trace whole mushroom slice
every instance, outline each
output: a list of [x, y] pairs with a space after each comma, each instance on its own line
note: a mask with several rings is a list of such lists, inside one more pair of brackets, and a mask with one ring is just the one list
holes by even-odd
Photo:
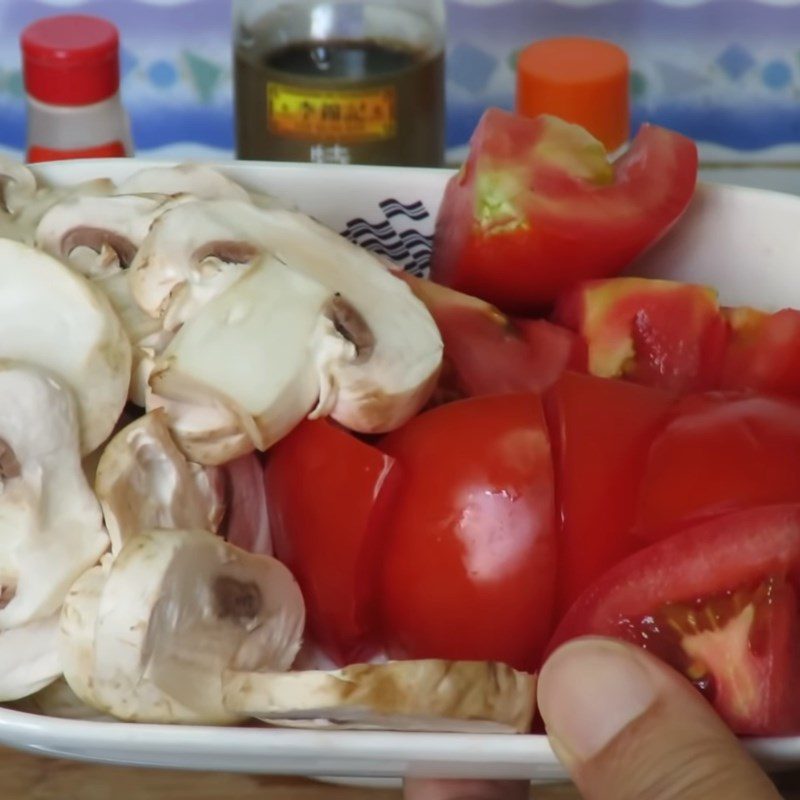
[[[40, 367], [52, 373], [75, 393], [78, 404], [82, 453], [90, 453], [109, 436], [126, 403], [131, 372], [131, 346], [119, 319], [104, 296], [87, 281], [58, 260], [19, 242], [0, 239], [0, 358], [15, 359]], [[37, 425], [48, 416], [44, 410], [40, 410]]]
[[330, 672], [316, 671], [284, 673], [246, 673], [231, 671], [226, 674], [224, 686], [225, 703], [231, 711], [249, 715], [274, 724], [302, 727], [464, 732], [525, 733], [530, 730], [536, 703], [536, 677], [496, 663], [422, 660], [389, 662], [384, 664], [355, 664]]
[[60, 613], [58, 632], [58, 657], [64, 679], [77, 698], [89, 707], [97, 709], [99, 705], [93, 690], [93, 665], [95, 629], [100, 598], [107, 581], [113, 559], [106, 555], [99, 564], [89, 569], [76, 580], [67, 593]]
[[206, 165], [188, 162], [172, 166], [155, 166], [141, 169], [120, 183], [117, 189], [118, 194], [162, 194], [167, 195], [188, 194], [198, 199], [211, 200], [234, 200], [249, 202], [250, 198], [248, 191], [216, 170]]
[[71, 584], [107, 550], [109, 542], [98, 501], [87, 483], [80, 457], [76, 411], [72, 393], [47, 374], [23, 364], [0, 361], [0, 630], [19, 626], [51, 616], [58, 611]]
[[208, 465], [221, 465], [254, 449], [265, 450], [296, 426], [313, 408], [318, 400], [320, 380], [314, 354], [335, 358], [338, 353], [346, 353], [350, 345], [341, 336], [331, 334], [326, 312], [335, 298], [324, 286], [270, 257], [263, 257], [234, 285], [207, 305], [183, 326], [157, 361], [150, 378], [151, 393], [147, 403], [148, 409], [164, 407], [176, 442], [192, 461]]
[[160, 196], [116, 195], [101, 197], [89, 195], [76, 195], [54, 204], [42, 217], [36, 229], [35, 244], [43, 250], [65, 261], [87, 277], [94, 278], [106, 276], [129, 267], [156, 218], [164, 211], [167, 198]]
[[58, 679], [61, 674], [61, 668], [57, 650], [58, 618], [57, 614], [42, 620], [38, 620], [18, 627], [0, 631], [0, 702], [9, 702], [34, 694]]
[[154, 410], [130, 424], [114, 436], [106, 446], [98, 464], [95, 482], [95, 493], [100, 502], [111, 542], [112, 553], [116, 556], [126, 542], [142, 531], [157, 528], [218, 530], [225, 510], [223, 473], [218, 469], [205, 467], [189, 462], [172, 440], [163, 410]]
[[316, 355], [321, 381], [320, 400], [314, 416], [330, 416], [345, 427], [362, 433], [383, 433], [399, 427], [420, 410], [431, 396], [442, 364], [443, 344], [437, 326], [424, 304], [416, 298], [408, 287], [387, 271], [380, 259], [305, 215], [298, 212], [276, 210], [261, 213], [260, 238], [266, 250], [289, 266], [330, 289], [336, 296], [329, 310], [330, 333], [339, 335], [348, 345], [345, 357], [335, 349], [319, 350]]
[[146, 313], [162, 320], [165, 330], [174, 330], [193, 316], [197, 311], [240, 279], [263, 253], [258, 244], [259, 229], [263, 221], [263, 212], [248, 202], [237, 200], [205, 200], [182, 204], [162, 214], [153, 226], [132, 264], [131, 273], [132, 290], [135, 300]]
[[37, 181], [31, 170], [21, 163], [4, 156], [0, 156], [0, 210], [11, 215], [16, 215], [22, 210], [24, 206], [31, 202], [37, 193]]
[[246, 671], [279, 671], [289, 669], [300, 647], [305, 619], [304, 602], [297, 584], [288, 569], [271, 557], [247, 554], [206, 531], [148, 531], [129, 541], [113, 563], [97, 607], [91, 676], [93, 697], [100, 709], [128, 721], [227, 724], [242, 720], [245, 715], [225, 708], [222, 695], [222, 677], [226, 669]]

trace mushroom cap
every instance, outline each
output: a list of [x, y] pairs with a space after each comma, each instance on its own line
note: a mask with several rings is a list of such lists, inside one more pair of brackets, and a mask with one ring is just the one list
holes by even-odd
[[482, 662], [457, 662], [437, 660], [421, 660], [351, 665], [338, 670], [279, 673], [250, 673], [230, 671], [225, 675], [224, 690], [225, 702], [232, 711], [250, 715], [274, 724], [313, 727], [469, 732], [524, 733], [529, 732], [535, 709], [536, 677], [501, 664]]
[[14, 359], [38, 366], [52, 373], [75, 393], [81, 430], [82, 452], [89, 453], [102, 443], [111, 432], [126, 402], [131, 371], [131, 346], [120, 322], [106, 298], [87, 281], [58, 260], [21, 243], [0, 239], [0, 358]]
[[261, 253], [257, 243], [259, 227], [264, 213], [249, 202], [238, 200], [199, 200], [182, 204], [162, 214], [154, 224], [131, 267], [132, 290], [136, 301], [145, 312], [162, 320], [165, 330], [175, 330], [212, 299], [222, 293], [242, 277]]
[[222, 700], [222, 675], [226, 669], [252, 671], [289, 669], [300, 647], [305, 619], [304, 601], [293, 575], [275, 558], [247, 554], [206, 531], [147, 531], [128, 542], [113, 564], [101, 593], [94, 630], [92, 692], [99, 708], [117, 717], [133, 721], [223, 724], [239, 721], [244, 716], [225, 707]]
[[25, 625], [0, 631], [0, 702], [8, 702], [32, 695], [56, 680], [61, 675], [61, 668], [57, 650], [58, 614]]
[[130, 265], [156, 218], [168, 207], [164, 196], [116, 195], [108, 196], [74, 195], [52, 205], [42, 217], [36, 229], [35, 242], [40, 249], [67, 262], [86, 277], [97, 278], [118, 272]]
[[66, 595], [60, 614], [58, 632], [58, 656], [64, 679], [79, 700], [94, 709], [99, 706], [93, 690], [93, 664], [95, 628], [100, 599], [110, 571], [112, 560], [111, 556], [105, 556], [99, 564], [89, 569], [76, 580]]
[[0, 362], [0, 575], [0, 629], [11, 628], [49, 617], [58, 611], [69, 588], [76, 578], [96, 562], [108, 547], [108, 536], [104, 528], [99, 504], [87, 482], [80, 459], [76, 413], [72, 394], [53, 378], [35, 368], [12, 362]]
[[313, 409], [319, 394], [319, 378], [312, 354], [326, 345], [335, 352], [347, 345], [337, 335], [317, 345], [328, 329], [320, 330], [333, 294], [320, 284], [271, 257], [262, 257], [241, 279], [183, 325], [157, 362], [150, 379], [151, 392], [147, 408], [164, 407], [174, 439], [192, 461], [217, 466], [256, 449], [264, 450], [284, 436]]
[[172, 166], [159, 166], [147, 167], [136, 172], [120, 183], [117, 189], [118, 194], [162, 194], [166, 195], [189, 194], [199, 199], [218, 200], [234, 200], [249, 202], [250, 196], [246, 189], [209, 166], [195, 163], [185, 163]]
[[154, 410], [130, 424], [114, 436], [106, 446], [98, 464], [94, 490], [100, 502], [110, 537], [112, 553], [116, 555], [127, 541], [142, 531], [156, 528], [218, 530], [224, 511], [224, 491], [220, 471], [190, 463], [174, 444], [168, 429], [164, 411]]
[[32, 201], [37, 192], [37, 182], [35, 176], [25, 165], [4, 156], [0, 156], [0, 209], [11, 215], [17, 215], [25, 205]]
[[113, 722], [114, 718], [100, 712], [83, 702], [74, 692], [62, 677], [29, 697], [22, 709], [29, 712], [62, 719], [86, 720], [101, 722]]

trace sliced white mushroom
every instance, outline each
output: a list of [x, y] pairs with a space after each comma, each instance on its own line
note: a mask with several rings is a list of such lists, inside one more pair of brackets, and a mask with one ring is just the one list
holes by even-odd
[[240, 279], [260, 256], [262, 251], [258, 244], [259, 227], [264, 213], [248, 202], [231, 200], [187, 202], [162, 214], [154, 224], [132, 265], [131, 278], [133, 295], [140, 307], [153, 317], [161, 319], [166, 330], [174, 330], [193, 316], [197, 311]]
[[31, 202], [37, 193], [37, 182], [35, 176], [25, 165], [4, 156], [0, 156], [0, 210], [12, 215], [18, 214], [24, 206]]
[[155, 410], [128, 425], [107, 444], [98, 465], [95, 483], [95, 492], [101, 504], [111, 542], [112, 553], [117, 554], [125, 543], [140, 532], [156, 528], [218, 530], [225, 510], [223, 475], [219, 469], [204, 467], [189, 462], [176, 446], [171, 438], [163, 411]]
[[331, 672], [247, 673], [229, 671], [224, 681], [225, 702], [230, 710], [277, 724], [304, 727], [430, 731], [524, 733], [529, 732], [535, 710], [536, 678], [530, 674], [518, 672], [503, 664], [423, 660], [351, 665]]
[[166, 195], [189, 194], [199, 199], [216, 200], [237, 200], [249, 203], [250, 196], [246, 189], [209, 166], [195, 163], [185, 163], [174, 166], [158, 166], [148, 167], [138, 171], [120, 183], [117, 190], [119, 194], [162, 194]]
[[147, 408], [164, 407], [175, 440], [192, 461], [210, 465], [223, 464], [256, 448], [263, 451], [286, 434], [315, 407], [319, 394], [319, 377], [313, 354], [332, 352], [331, 358], [351, 346], [341, 336], [331, 336], [326, 311], [334, 300], [332, 293], [320, 284], [270, 257], [264, 257], [230, 288], [184, 325], [158, 360], [150, 379], [151, 392]]
[[293, 577], [281, 563], [269, 557], [247, 554], [206, 531], [148, 531], [128, 542], [114, 562], [101, 593], [94, 630], [91, 691], [97, 707], [121, 719], [136, 721], [223, 724], [239, 721], [245, 716], [224, 707], [222, 694], [222, 677], [226, 669], [250, 671], [289, 669], [300, 647], [305, 618], [303, 598]]
[[95, 278], [110, 275], [130, 266], [155, 219], [164, 211], [166, 198], [161, 196], [118, 195], [106, 197], [87, 195], [76, 195], [54, 204], [42, 217], [37, 227], [35, 242], [39, 248], [66, 261], [85, 276]]
[[64, 679], [79, 700], [95, 710], [99, 705], [93, 690], [93, 665], [95, 630], [100, 599], [110, 571], [112, 560], [110, 555], [103, 558], [100, 564], [89, 569], [76, 580], [69, 590], [64, 600], [59, 619], [58, 657]]
[[81, 700], [62, 677], [30, 697], [21, 709], [29, 712], [62, 719], [84, 720], [98, 722], [113, 722], [114, 718], [109, 715], [103, 714]]
[[109, 179], [94, 179], [74, 185], [53, 187], [43, 187], [38, 190], [33, 198], [23, 206], [19, 213], [15, 216], [16, 234], [13, 238], [31, 245], [35, 243], [36, 230], [43, 216], [54, 206], [71, 198], [81, 196], [110, 196], [115, 186]]
[[316, 356], [321, 379], [320, 399], [313, 416], [330, 416], [345, 427], [362, 433], [383, 433], [399, 427], [420, 410], [431, 396], [442, 364], [443, 344], [437, 326], [424, 304], [417, 299], [408, 287], [389, 273], [375, 256], [303, 214], [287, 211], [264, 212], [260, 233], [269, 251], [280, 260], [335, 292], [336, 299], [329, 309], [329, 333], [340, 337], [348, 345], [343, 354], [332, 347], [317, 351]]
[[0, 702], [12, 701], [34, 694], [57, 679], [61, 673], [61, 668], [57, 650], [58, 614], [20, 626], [0, 631]]
[[69, 588], [79, 575], [96, 563], [109, 544], [98, 502], [86, 480], [80, 458], [77, 417], [72, 394], [53, 378], [38, 370], [18, 363], [0, 362], [0, 631], [49, 617], [58, 611]]
[[87, 454], [102, 443], [111, 432], [126, 402], [131, 371], [131, 347], [119, 319], [104, 296], [87, 281], [58, 260], [23, 244], [8, 240], [0, 240], [0, 358], [10, 358], [39, 366], [51, 372], [74, 392], [78, 403], [82, 451]]

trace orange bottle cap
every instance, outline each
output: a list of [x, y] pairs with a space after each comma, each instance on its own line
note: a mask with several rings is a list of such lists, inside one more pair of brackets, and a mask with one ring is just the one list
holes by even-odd
[[518, 63], [517, 111], [527, 117], [547, 113], [582, 126], [603, 143], [608, 151], [614, 151], [627, 141], [630, 133], [629, 60], [624, 50], [609, 42], [581, 37], [566, 37], [545, 40], [531, 44], [520, 55]]

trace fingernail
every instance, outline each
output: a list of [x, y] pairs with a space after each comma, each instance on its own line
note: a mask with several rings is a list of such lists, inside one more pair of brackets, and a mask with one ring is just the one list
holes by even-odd
[[590, 639], [568, 643], [555, 652], [542, 669], [538, 686], [539, 707], [555, 750], [562, 760], [577, 762], [588, 761], [601, 751], [624, 729], [654, 704], [657, 694], [646, 668], [637, 661], [635, 652], [620, 643]]

